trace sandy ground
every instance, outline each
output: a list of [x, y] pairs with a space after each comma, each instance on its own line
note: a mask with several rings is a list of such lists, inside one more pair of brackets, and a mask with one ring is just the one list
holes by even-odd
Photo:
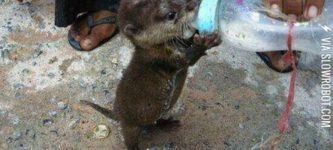
[[[44, 149], [109, 149], [116, 150], [124, 149], [123, 140], [118, 122], [110, 120], [90, 108], [79, 105], [79, 100], [84, 99], [89, 100], [104, 106], [109, 103], [113, 103], [115, 96], [115, 90], [122, 75], [122, 71], [129, 62], [133, 47], [123, 36], [117, 35], [109, 42], [92, 52], [77, 52], [70, 47], [67, 42], [67, 29], [56, 28], [53, 23], [54, 2], [49, 0], [34, 0], [30, 3], [19, 4], [14, 0], [0, 0], [0, 103], [0, 149], [31, 149], [35, 150]], [[199, 63], [191, 69], [187, 82], [174, 113], [181, 121], [181, 126], [177, 128], [165, 129], [156, 129], [146, 132], [142, 135], [140, 147], [145, 148], [157, 149], [220, 150], [225, 149], [238, 150], [249, 149], [277, 134], [277, 121], [285, 106], [290, 74], [279, 74], [268, 69], [254, 53], [236, 50], [223, 45], [211, 50], [208, 56], [201, 59]], [[298, 76], [295, 103], [290, 122], [290, 126], [283, 138], [279, 148], [283, 150], [328, 150], [333, 149], [333, 128], [321, 128], [320, 115], [321, 106], [320, 95], [320, 79], [319, 58], [303, 53]], [[110, 129], [110, 135], [104, 139], [97, 139], [93, 133], [93, 128], [100, 124], [106, 124]]]

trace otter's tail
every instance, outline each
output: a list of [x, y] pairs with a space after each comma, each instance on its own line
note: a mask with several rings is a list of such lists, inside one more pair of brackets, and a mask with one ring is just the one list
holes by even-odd
[[88, 101], [84, 100], [80, 100], [81, 104], [87, 105], [93, 108], [105, 116], [111, 119], [116, 120], [117, 120], [116, 116], [115, 115], [112, 111], [102, 107], [98, 105]]

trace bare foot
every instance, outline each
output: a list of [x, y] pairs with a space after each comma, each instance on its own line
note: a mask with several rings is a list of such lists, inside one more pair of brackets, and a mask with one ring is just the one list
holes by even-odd
[[[269, 67], [277, 72], [283, 73], [287, 73], [293, 70], [291, 64], [285, 61], [284, 58], [287, 53], [286, 52], [288, 51], [275, 51], [273, 52], [261, 52], [263, 53], [258, 52], [258, 54], [262, 59]], [[300, 53], [299, 53], [295, 51], [293, 53], [295, 60], [297, 66], [300, 57]]]
[[[94, 49], [100, 45], [106, 40], [108, 39], [115, 34], [117, 28], [115, 23], [107, 23], [101, 24], [91, 27], [90, 28], [87, 22], [88, 17], [84, 17], [83, 19], [79, 20], [76, 21], [71, 27], [69, 31], [71, 35], [79, 44], [82, 49], [86, 51], [90, 51]], [[95, 22], [104, 18], [112, 16], [116, 16], [116, 14], [112, 12], [103, 10], [104, 11], [100, 11], [89, 14], [93, 16], [93, 21]]]

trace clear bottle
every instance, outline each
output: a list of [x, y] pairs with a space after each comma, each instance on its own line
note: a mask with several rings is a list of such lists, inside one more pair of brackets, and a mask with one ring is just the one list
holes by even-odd
[[[230, 45], [239, 49], [243, 50], [261, 52], [268, 51], [288, 50], [286, 42], [289, 31], [289, 26], [287, 22], [280, 19], [273, 18], [267, 15], [267, 8], [265, 11], [264, 0], [202, 0], [195, 23], [196, 28], [202, 33], [209, 33], [218, 30], [220, 31], [224, 44]], [[293, 29], [293, 49], [299, 51], [310, 52], [314, 54], [321, 54], [322, 49], [333, 54], [333, 0], [326, 0], [324, 6], [323, 10], [321, 15], [307, 22], [296, 22]]]

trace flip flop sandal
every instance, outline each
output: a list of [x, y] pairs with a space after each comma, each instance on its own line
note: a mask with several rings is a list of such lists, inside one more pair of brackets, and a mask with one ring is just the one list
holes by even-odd
[[[293, 69], [291, 65], [290, 65], [286, 68], [282, 70], [275, 67], [272, 63], [270, 57], [269, 57], [265, 54], [262, 52], [256, 52], [256, 53], [267, 66], [277, 72], [282, 73], [288, 73], [292, 71]], [[287, 51], [280, 51], [280, 52], [283, 56]], [[296, 67], [298, 64], [299, 63], [296, 63]]]
[[[115, 24], [117, 19], [117, 16], [111, 16], [103, 18], [98, 20], [94, 20], [92, 13], [86, 13], [82, 15], [81, 15], [77, 18], [75, 22], [78, 22], [86, 18], [87, 18], [87, 24], [89, 28], [89, 30], [88, 34], [90, 34], [92, 30], [93, 27], [103, 24]], [[80, 42], [75, 40], [71, 33], [71, 31], [69, 31], [68, 34], [68, 40], [70, 45], [75, 49], [79, 51], [87, 51], [81, 48]], [[117, 29], [114, 34], [108, 38], [100, 42], [100, 43], [98, 46], [104, 45], [103, 44], [111, 39], [118, 31]]]

